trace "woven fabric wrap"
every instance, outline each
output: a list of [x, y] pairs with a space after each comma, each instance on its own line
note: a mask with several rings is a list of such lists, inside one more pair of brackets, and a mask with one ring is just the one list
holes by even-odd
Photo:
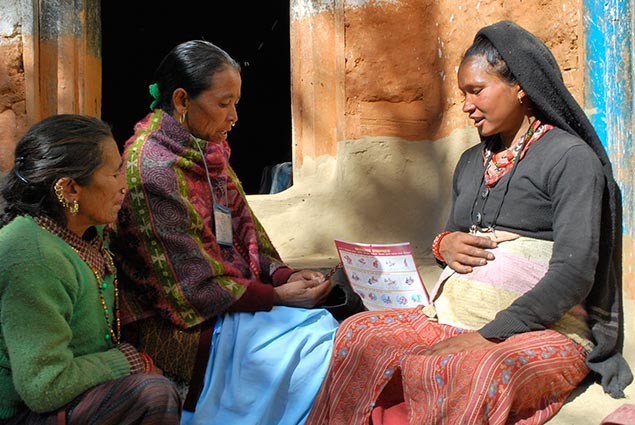
[[[497, 313], [512, 304], [517, 298], [533, 288], [547, 272], [554, 242], [525, 237], [519, 237], [512, 240], [498, 241], [498, 247], [492, 251], [496, 258], [485, 266], [475, 267], [471, 273], [463, 274], [455, 273], [448, 266], [441, 275], [432, 292], [436, 317], [440, 323], [464, 329], [476, 330], [493, 320]], [[582, 305], [574, 307], [557, 322], [548, 327], [568, 336], [588, 350], [592, 349], [590, 330], [586, 322], [586, 313]]]
[[181, 329], [159, 318], [153, 317], [139, 322], [138, 326], [139, 338], [138, 347], [139, 351], [146, 352], [153, 360], [156, 366], [168, 374], [190, 382], [195, 363], [201, 331], [201, 325], [186, 329]]

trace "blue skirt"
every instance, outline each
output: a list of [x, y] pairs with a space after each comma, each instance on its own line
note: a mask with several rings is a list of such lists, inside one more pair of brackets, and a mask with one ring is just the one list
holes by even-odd
[[212, 338], [210, 358], [207, 366], [203, 389], [194, 412], [183, 411], [181, 425], [241, 424], [248, 425], [293, 425], [304, 424], [327, 370], [338, 323], [325, 309], [306, 309], [277, 306], [268, 312], [226, 314], [218, 318]]

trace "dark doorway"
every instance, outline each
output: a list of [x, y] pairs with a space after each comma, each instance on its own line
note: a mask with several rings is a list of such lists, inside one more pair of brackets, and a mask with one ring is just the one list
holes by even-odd
[[134, 124], [149, 112], [149, 106], [152, 100], [148, 92], [155, 69], [164, 55], [179, 43], [192, 39], [205, 39], [224, 49], [242, 65], [242, 97], [238, 107], [239, 121], [228, 139], [232, 148], [231, 164], [242, 182], [247, 193], [258, 193], [263, 172], [266, 167], [291, 160], [290, 53], [289, 26], [289, 2], [248, 1], [164, 3], [146, 0], [125, 2], [101, 1], [103, 78], [102, 95], [102, 118], [113, 126], [114, 135], [120, 146], [132, 135]]

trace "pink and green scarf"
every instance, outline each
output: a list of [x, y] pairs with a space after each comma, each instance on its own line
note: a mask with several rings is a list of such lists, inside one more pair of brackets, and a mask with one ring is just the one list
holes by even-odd
[[[253, 214], [248, 205], [241, 185], [228, 163], [230, 149], [227, 143], [204, 142], [193, 137], [169, 115], [156, 109], [135, 126], [135, 134], [126, 144], [124, 153], [129, 191], [120, 214], [117, 229], [119, 265], [126, 283], [122, 291], [122, 320], [129, 322], [150, 316], [156, 311], [180, 327], [189, 328], [225, 311], [234, 301], [242, 296], [251, 282], [258, 280], [269, 283], [274, 272], [284, 265], [263, 228]], [[228, 205], [232, 212], [233, 246], [221, 248], [216, 242], [213, 229], [213, 198], [197, 143], [201, 144], [217, 200]]]

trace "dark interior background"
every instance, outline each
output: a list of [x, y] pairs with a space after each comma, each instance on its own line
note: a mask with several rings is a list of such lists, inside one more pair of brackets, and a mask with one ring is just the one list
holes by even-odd
[[290, 58], [289, 23], [289, 2], [274, 1], [194, 2], [167, 3], [145, 0], [125, 2], [102, 1], [102, 63], [103, 75], [102, 98], [102, 118], [112, 126], [115, 138], [121, 147], [132, 134], [134, 124], [149, 112], [151, 100], [147, 87], [153, 82], [153, 73], [163, 56], [179, 43], [192, 39], [205, 39], [224, 49], [242, 65], [242, 96], [238, 107], [239, 121], [228, 138], [232, 151], [231, 163], [242, 182], [247, 193], [258, 193], [264, 168], [291, 160]]

